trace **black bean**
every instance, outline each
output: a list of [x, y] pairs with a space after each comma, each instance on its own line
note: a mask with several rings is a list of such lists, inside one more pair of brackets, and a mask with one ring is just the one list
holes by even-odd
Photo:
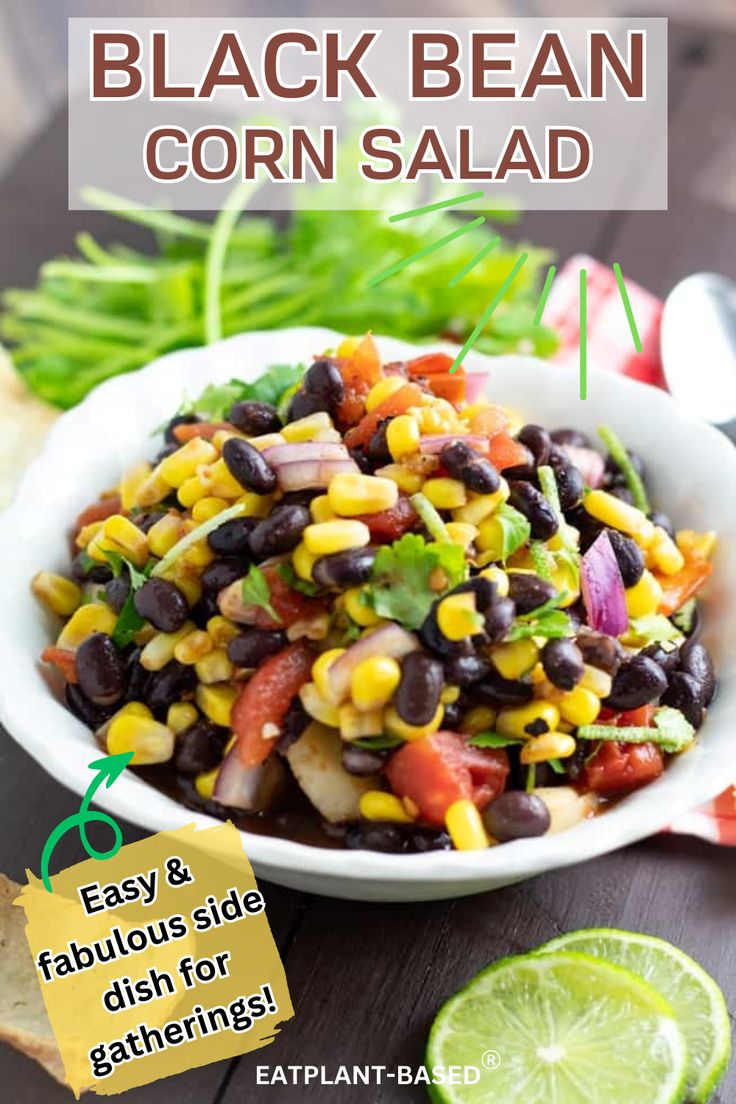
[[580, 472], [560, 446], [554, 445], [550, 450], [549, 463], [554, 472], [560, 504], [563, 511], [571, 509], [580, 501], [584, 488], [584, 481]]
[[127, 571], [114, 578], [105, 584], [105, 600], [115, 613], [119, 614], [123, 607], [130, 593], [130, 580]]
[[391, 463], [393, 459], [387, 442], [387, 433], [389, 422], [389, 418], [380, 423], [378, 427], [372, 435], [368, 443], [366, 450], [367, 456], [372, 463], [377, 466], [382, 466]]
[[530, 523], [532, 539], [546, 541], [556, 534], [559, 528], [558, 518], [553, 508], [541, 492], [530, 483], [523, 481], [511, 481], [510, 486], [509, 504], [523, 514]]
[[258, 494], [268, 494], [274, 491], [277, 485], [276, 473], [262, 454], [253, 446], [243, 439], [233, 437], [226, 441], [222, 449], [222, 457], [229, 472], [244, 488]]
[[458, 440], [444, 446], [440, 455], [441, 462], [451, 476], [461, 481], [464, 468], [478, 458], [478, 453], [464, 441]]
[[227, 646], [228, 657], [235, 666], [246, 668], [255, 668], [264, 660], [282, 650], [287, 644], [286, 634], [282, 632], [265, 630], [254, 628], [248, 628], [230, 641]]
[[590, 447], [590, 440], [587, 435], [575, 429], [567, 428], [561, 428], [551, 432], [550, 436], [552, 441], [559, 445], [568, 445], [574, 447]]
[[310, 512], [306, 507], [297, 505], [279, 505], [253, 529], [250, 535], [250, 547], [256, 561], [260, 562], [271, 557], [290, 552], [299, 544], [304, 530], [311, 522]]
[[268, 403], [254, 400], [249, 400], [236, 403], [231, 407], [228, 416], [228, 421], [247, 436], [252, 437], [278, 432], [281, 427], [281, 421], [275, 407]]
[[325, 409], [332, 410], [343, 401], [345, 390], [345, 386], [339, 370], [333, 362], [327, 359], [321, 359], [314, 362], [307, 371], [304, 378], [304, 388], [307, 393], [317, 396], [329, 405]]
[[544, 671], [551, 683], [560, 689], [567, 691], [572, 690], [582, 678], [584, 673], [584, 663], [582, 654], [576, 644], [571, 639], [549, 639], [543, 648], [541, 658]]
[[348, 550], [320, 558], [313, 566], [312, 575], [315, 582], [326, 587], [346, 588], [360, 585], [368, 581], [377, 552], [376, 548], [367, 547]]
[[473, 695], [480, 697], [483, 702], [496, 707], [520, 705], [532, 700], [534, 693], [534, 688], [531, 682], [520, 680], [510, 680], [503, 678], [498, 671], [492, 668], [484, 678], [473, 685]]
[[661, 528], [674, 540], [676, 535], [674, 527], [672, 522], [668, 515], [660, 511], [654, 511], [648, 515], [653, 524]]
[[465, 654], [467, 649], [467, 641], [451, 641], [442, 634], [437, 624], [437, 609], [440, 602], [436, 602], [425, 619], [419, 631], [420, 640], [425, 647], [444, 657], [448, 657]]
[[201, 719], [176, 736], [173, 758], [174, 766], [178, 773], [187, 776], [193, 776], [212, 769], [221, 761], [221, 742], [217, 727], [209, 721]]
[[276, 751], [283, 756], [293, 744], [297, 741], [308, 726], [313, 720], [306, 711], [299, 698], [295, 697], [289, 706], [280, 726], [280, 733], [276, 745]]
[[640, 654], [624, 660], [614, 676], [611, 693], [603, 702], [606, 707], [619, 711], [625, 711], [635, 709], [658, 700], [667, 688], [667, 678], [660, 666], [652, 659]]
[[[279, 505], [301, 506], [308, 507], [313, 499], [318, 496], [324, 494], [324, 487], [313, 487], [284, 493], [279, 501]], [[258, 523], [258, 519], [253, 519]]]
[[490, 670], [490, 665], [483, 655], [473, 649], [466, 654], [447, 658], [444, 663], [445, 676], [448, 683], [463, 687], [471, 685], [487, 675]]
[[173, 431], [177, 426], [195, 424], [200, 420], [198, 416], [194, 414], [183, 414], [176, 415], [170, 419], [164, 431], [164, 441], [168, 444], [174, 444], [177, 448], [180, 447], [180, 443], [177, 439]]
[[544, 801], [535, 794], [521, 791], [510, 791], [500, 795], [484, 810], [483, 819], [490, 834], [494, 839], [503, 842], [515, 839], [541, 836], [547, 832], [551, 823], [550, 813]]
[[677, 671], [671, 676], [669, 684], [661, 699], [662, 704], [680, 710], [688, 721], [697, 729], [702, 725], [704, 711], [704, 693], [702, 685], [693, 676], [682, 671]]
[[614, 529], [607, 529], [607, 534], [616, 558], [625, 588], [629, 588], [633, 586], [640, 580], [644, 570], [644, 560], [641, 550], [634, 540]]
[[533, 455], [535, 467], [547, 465], [552, 447], [552, 440], [547, 430], [536, 424], [531, 423], [522, 427], [517, 436], [518, 441], [527, 447]]
[[110, 636], [102, 633], [94, 633], [80, 644], [76, 652], [76, 668], [78, 684], [85, 695], [95, 704], [106, 706], [116, 703], [123, 695], [125, 688], [125, 665], [118, 649]]
[[490, 607], [496, 596], [496, 586], [490, 579], [482, 575], [475, 575], [452, 589], [451, 594], [471, 593], [475, 594], [475, 604], [478, 612], [483, 613]]
[[616, 639], [607, 635], [585, 628], [576, 636], [576, 643], [585, 663], [611, 675], [615, 674], [625, 656], [625, 651]]
[[463, 468], [462, 481], [470, 491], [480, 494], [493, 494], [500, 488], [500, 475], [488, 458], [479, 457]]
[[447, 731], [457, 731], [466, 708], [459, 700], [457, 701], [445, 704], [442, 721], [443, 729]]
[[491, 643], [499, 642], [506, 634], [514, 620], [516, 613], [516, 604], [510, 597], [495, 597], [493, 601], [485, 613], [484, 622], [485, 631]]
[[197, 685], [197, 675], [193, 666], [180, 664], [177, 660], [173, 660], [160, 670], [152, 673], [146, 684], [144, 701], [156, 715], [164, 716], [169, 706], [181, 700], [186, 695], [194, 691]]
[[246, 557], [250, 555], [249, 535], [257, 524], [259, 519], [250, 517], [232, 519], [224, 523], [210, 533], [207, 538], [209, 546], [216, 555], [228, 557]]
[[294, 396], [289, 406], [287, 416], [287, 422], [292, 422], [319, 412], [329, 412], [330, 406], [329, 402], [316, 394], [307, 393], [306, 391], [300, 390]]
[[140, 656], [142, 648], [136, 646], [127, 657], [126, 679], [127, 685], [125, 696], [125, 701], [143, 701], [146, 686], [150, 673], [140, 663]]
[[349, 849], [363, 849], [386, 853], [404, 853], [408, 848], [408, 839], [407, 834], [394, 824], [379, 822], [363, 822], [365, 823], [349, 826], [345, 836], [345, 846]]
[[[352, 458], [359, 468], [362, 473], [367, 474], [372, 474], [374, 465], [362, 449], [358, 448], [349, 450], [350, 457]], [[320, 489], [320, 493], [324, 493]]]
[[521, 615], [527, 614], [555, 598], [557, 591], [553, 584], [534, 574], [515, 571], [510, 571], [508, 575], [509, 581], [509, 595], [515, 604], [517, 613]]
[[655, 642], [646, 646], [639, 654], [652, 659], [662, 668], [666, 675], [670, 675], [674, 672], [678, 665], [679, 659], [679, 649], [671, 644], [667, 647], [663, 643]]
[[410, 846], [410, 850], [416, 853], [423, 853], [436, 850], [452, 850], [452, 843], [449, 834], [443, 831], [420, 826], [411, 828], [408, 833]]
[[350, 774], [362, 777], [369, 776], [378, 772], [383, 768], [389, 753], [387, 750], [373, 750], [348, 743], [344, 743], [342, 749], [341, 757], [344, 769]]
[[190, 611], [190, 618], [197, 627], [204, 629], [211, 618], [220, 615], [220, 611], [217, 602], [218, 593], [214, 591], [204, 592]]
[[716, 684], [713, 661], [706, 647], [691, 638], [680, 648], [680, 670], [694, 678], [702, 686], [704, 706], [708, 706], [712, 701], [716, 688]]
[[102, 706], [93, 702], [88, 698], [77, 684], [67, 683], [65, 689], [65, 695], [67, 706], [73, 714], [93, 731], [95, 731], [108, 721], [115, 711], [116, 706]]
[[150, 578], [134, 594], [134, 606], [139, 615], [149, 622], [157, 629], [164, 632], [174, 632], [183, 627], [189, 616], [189, 608], [186, 597], [176, 585], [166, 579]]
[[106, 583], [114, 576], [109, 565], [95, 562], [85, 553], [80, 552], [73, 558], [71, 570], [73, 578], [79, 582], [92, 582], [102, 584]]
[[585, 552], [600, 534], [605, 527], [584, 509], [581, 504], [566, 511], [566, 520], [577, 529], [580, 535], [580, 551]]
[[444, 682], [444, 673], [442, 665], [438, 660], [421, 652], [413, 652], [405, 656], [401, 665], [401, 679], [394, 698], [394, 707], [401, 718], [408, 724], [416, 726], [426, 725], [431, 721], [437, 711]]
[[238, 559], [226, 559], [222, 558], [214, 561], [203, 570], [201, 577], [201, 581], [204, 591], [217, 593], [237, 580], [244, 577], [248, 573], [250, 564], [248, 560]]

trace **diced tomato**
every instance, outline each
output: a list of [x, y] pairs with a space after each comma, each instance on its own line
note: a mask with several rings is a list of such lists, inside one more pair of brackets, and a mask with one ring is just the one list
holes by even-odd
[[584, 774], [584, 783], [587, 789], [602, 796], [612, 796], [632, 791], [650, 783], [663, 774], [664, 764], [662, 752], [656, 744], [650, 742], [635, 744], [611, 741], [605, 741], [592, 759], [586, 764]]
[[437, 374], [441, 375], [449, 373], [453, 363], [453, 357], [448, 354], [440, 352], [436, 352], [421, 355], [410, 360], [405, 364], [409, 377], [426, 377]]
[[382, 374], [380, 355], [376, 344], [371, 334], [365, 334], [348, 360], [353, 376], [364, 380], [371, 386], [377, 382]]
[[42, 662], [54, 665], [59, 670], [67, 682], [76, 683], [77, 679], [75, 656], [75, 652], [69, 649], [65, 649], [53, 646], [45, 647], [41, 655]]
[[365, 413], [365, 398], [369, 391], [371, 386], [367, 381], [354, 379], [350, 374], [349, 367], [341, 366], [340, 370], [345, 387], [344, 395], [336, 410], [336, 417], [339, 424], [344, 427], [355, 426], [363, 417]]
[[650, 727], [655, 709], [654, 705], [648, 704], [632, 710], [620, 712], [603, 707], [600, 711], [598, 718], [598, 723], [605, 724], [611, 723], [621, 727]]
[[174, 427], [172, 432], [177, 441], [182, 444], [197, 437], [211, 439], [215, 434], [221, 430], [226, 430], [230, 432], [238, 432], [235, 426], [230, 423], [225, 421], [219, 422], [207, 422], [183, 423]]
[[115, 494], [105, 497], [85, 508], [78, 516], [75, 523], [75, 531], [78, 532], [87, 525], [104, 520], [109, 517], [120, 512], [121, 508], [121, 500], [119, 495]]
[[492, 437], [507, 428], [509, 419], [505, 412], [501, 407], [483, 404], [479, 409], [470, 412], [468, 424], [471, 432]]
[[246, 768], [256, 766], [265, 760], [273, 749], [278, 739], [278, 732], [274, 735], [269, 734], [271, 725], [278, 730], [291, 703], [301, 688], [310, 678], [314, 655], [304, 641], [297, 641], [265, 661], [254, 673], [244, 687], [234, 705], [231, 714], [231, 725], [237, 737], [240, 758]]
[[382, 372], [380, 358], [376, 344], [370, 334], [363, 337], [352, 354], [338, 362], [338, 369], [342, 377], [345, 390], [344, 396], [336, 411], [337, 422], [343, 427], [355, 426], [365, 414], [365, 398], [373, 385], [381, 378]]
[[469, 746], [457, 733], [445, 731], [406, 744], [392, 756], [386, 769], [387, 778], [394, 793], [401, 797], [408, 797], [415, 803], [423, 820], [437, 826], [443, 826], [446, 811], [454, 801], [470, 798], [481, 811], [504, 790], [509, 770], [508, 756], [503, 749], [482, 749]]
[[308, 621], [324, 611], [326, 605], [322, 599], [307, 596], [291, 588], [278, 572], [276, 565], [267, 565], [262, 570], [270, 589], [270, 603], [279, 620], [274, 620], [264, 608], [258, 608], [253, 624], [260, 629], [274, 629], [287, 628], [300, 621]]
[[527, 465], [530, 461], [530, 454], [524, 445], [514, 439], [507, 432], [503, 431], [494, 435], [490, 440], [488, 455], [491, 462], [498, 471], [502, 471], [506, 468], [521, 465]]
[[360, 515], [354, 519], [364, 522], [369, 528], [372, 541], [378, 543], [390, 543], [399, 538], [414, 527], [418, 521], [418, 516], [408, 498], [400, 495], [395, 505], [386, 510], [371, 514]]
[[367, 445], [381, 422], [386, 419], [403, 413], [413, 406], [421, 405], [422, 392], [419, 386], [413, 383], [407, 383], [368, 414], [366, 414], [358, 424], [345, 435], [345, 443], [348, 448], [356, 448]]
[[466, 397], [466, 377], [464, 369], [461, 365], [455, 373], [436, 374], [427, 378], [426, 383], [427, 387], [436, 397], [444, 399], [457, 407], [464, 402]]
[[669, 616], [678, 610], [692, 597], [696, 594], [708, 579], [713, 569], [712, 564], [705, 559], [690, 559], [679, 573], [669, 576], [655, 573], [658, 580], [663, 590], [663, 595], [659, 605], [659, 612]]

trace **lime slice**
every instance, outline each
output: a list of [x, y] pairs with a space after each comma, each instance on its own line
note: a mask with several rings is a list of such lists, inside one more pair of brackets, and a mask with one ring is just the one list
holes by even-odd
[[[630, 1104], [680, 1104], [684, 1089], [687, 1057], [682, 1036], [667, 1001], [651, 986], [628, 970], [579, 953], [558, 952], [507, 958], [487, 968], [442, 1007], [432, 1027], [427, 1046], [427, 1065], [431, 1074], [444, 1076], [444, 1084], [435, 1075], [430, 1094], [443, 1104]], [[464, 1075], [453, 1079], [476, 1083], [452, 1084], [447, 1067], [466, 1067]]]
[[566, 950], [594, 955], [633, 971], [659, 990], [671, 1006], [683, 1034], [688, 1052], [688, 1099], [695, 1104], [707, 1104], [728, 1064], [731, 1052], [731, 1034], [728, 1010], [722, 993], [715, 981], [691, 958], [668, 942], [651, 936], [608, 929], [594, 929], [569, 933], [543, 946], [538, 953]]

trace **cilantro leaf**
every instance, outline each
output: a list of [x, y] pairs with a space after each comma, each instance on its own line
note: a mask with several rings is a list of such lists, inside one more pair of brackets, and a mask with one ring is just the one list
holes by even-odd
[[303, 365], [293, 365], [278, 364], [272, 366], [252, 383], [233, 378], [223, 384], [209, 384], [197, 399], [186, 403], [186, 413], [195, 412], [211, 420], [223, 420], [234, 403], [244, 401], [261, 401], [277, 406], [283, 394], [301, 380], [305, 370]]
[[501, 503], [492, 516], [499, 522], [502, 532], [502, 551], [501, 558], [503, 563], [529, 540], [531, 531], [530, 523], [522, 513], [506, 503]]
[[536, 573], [545, 581], [552, 582], [552, 577], [550, 559], [544, 544], [542, 541], [535, 540], [530, 542], [529, 550]]
[[134, 593], [147, 581], [154, 562], [150, 563], [141, 571], [124, 556], [111, 550], [102, 549], [104, 554], [116, 578], [120, 576], [124, 567], [128, 570], [130, 582], [129, 592], [116, 620], [111, 637], [113, 641], [119, 648], [123, 649], [133, 642], [136, 635], [145, 625], [145, 620], [136, 610], [134, 602]]
[[691, 633], [693, 628], [697, 611], [697, 599], [691, 598], [678, 610], [673, 614], [671, 619], [676, 626], [685, 634]]
[[655, 642], [661, 643], [672, 641], [681, 637], [682, 633], [664, 614], [651, 614], [630, 620], [629, 632], [644, 643]]
[[361, 737], [350, 742], [355, 746], [369, 750], [386, 750], [395, 748], [405, 743], [401, 738], [395, 737], [388, 734], [384, 734], [373, 737]]
[[243, 578], [241, 586], [241, 594], [244, 605], [263, 608], [274, 621], [281, 621], [271, 603], [271, 592], [266, 578], [262, 570], [256, 566], [252, 564], [247, 575]]
[[299, 578], [290, 562], [284, 561], [276, 566], [276, 573], [290, 588], [310, 597], [316, 596], [322, 589], [318, 584]]
[[469, 745], [481, 748], [504, 748], [510, 746], [523, 744], [525, 741], [519, 738], [503, 735], [492, 731], [485, 731], [476, 733], [466, 741]]
[[566, 772], [565, 768], [562, 762], [557, 758], [552, 758], [547, 761], [550, 767], [556, 775], [564, 775]]
[[536, 636], [545, 637], [549, 639], [566, 637], [572, 635], [572, 627], [568, 615], [558, 608], [565, 595], [556, 596], [536, 609], [517, 617], [506, 637], [506, 641], [513, 641]]
[[[418, 534], [405, 534], [400, 540], [379, 549], [372, 568], [370, 584], [366, 593], [371, 606], [380, 616], [392, 619], [409, 629], [419, 629], [441, 593], [452, 588], [464, 580], [467, 570], [464, 550], [458, 545], [451, 543], [427, 542]], [[430, 580], [438, 567], [445, 576], [445, 586], [436, 590], [436, 574], [430, 586]]]

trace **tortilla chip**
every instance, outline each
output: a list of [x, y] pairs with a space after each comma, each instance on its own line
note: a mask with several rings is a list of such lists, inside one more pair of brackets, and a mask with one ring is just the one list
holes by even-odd
[[59, 415], [58, 410], [33, 396], [14, 368], [6, 352], [0, 346], [0, 509], [4, 508], [10, 501], [22, 473], [39, 451], [51, 425]]
[[34, 965], [25, 935], [25, 915], [22, 908], [12, 906], [22, 887], [0, 873], [0, 1039], [38, 1062], [53, 1077], [63, 1085], [67, 1085], [63, 1066], [47, 1016]]

